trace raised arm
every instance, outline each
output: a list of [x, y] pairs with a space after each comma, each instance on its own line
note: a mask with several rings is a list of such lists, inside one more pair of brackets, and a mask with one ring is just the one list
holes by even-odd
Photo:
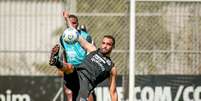
[[72, 22], [71, 24], [69, 17], [69, 12], [65, 10], [63, 12], [63, 16], [65, 20], [69, 27], [73, 28], [72, 26]]
[[87, 52], [91, 52], [96, 50], [96, 47], [94, 45], [90, 43], [81, 36], [79, 36], [78, 41], [85, 50], [87, 50]]
[[109, 88], [111, 99], [111, 101], [118, 101], [118, 97], [116, 87], [116, 83], [117, 71], [115, 67], [113, 67], [111, 71], [111, 74], [109, 78]]

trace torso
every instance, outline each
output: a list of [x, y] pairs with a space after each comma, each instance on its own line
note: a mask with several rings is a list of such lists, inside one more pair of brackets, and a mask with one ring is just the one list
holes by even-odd
[[[65, 40], [62, 39], [60, 40], [63, 45], [62, 45], [66, 54], [65, 57], [67, 59], [66, 61], [71, 64], [76, 65], [80, 64], [83, 61], [87, 54], [86, 50], [78, 43], [80, 42], [77, 42], [73, 44], [69, 44], [63, 41]], [[83, 38], [87, 39], [89, 37], [91, 38], [89, 34], [87, 32], [81, 31], [80, 30], [80, 34]]]
[[86, 58], [80, 66], [79, 64], [78, 71], [81, 73], [87, 78], [92, 85], [93, 87], [97, 86], [97, 85], [108, 77], [110, 76], [110, 72], [113, 66], [113, 64], [110, 58], [102, 55], [99, 51], [99, 50], [92, 52], [88, 55], [87, 56]]

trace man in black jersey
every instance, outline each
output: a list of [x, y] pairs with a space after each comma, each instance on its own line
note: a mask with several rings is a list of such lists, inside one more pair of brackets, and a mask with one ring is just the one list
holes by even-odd
[[87, 98], [92, 90], [100, 83], [106, 79], [108, 78], [109, 80], [109, 87], [111, 98], [112, 101], [117, 101], [118, 99], [116, 88], [116, 81], [117, 71], [114, 65], [114, 64], [110, 58], [110, 53], [111, 55], [112, 50], [115, 46], [115, 40], [112, 36], [108, 35], [105, 35], [103, 38], [100, 48], [96, 49], [96, 47], [92, 44], [88, 43], [85, 39], [80, 36], [79, 36], [78, 40], [80, 43], [89, 53], [83, 61], [78, 67], [74, 68], [73, 65], [67, 63], [63, 63], [58, 57], [58, 54], [60, 46], [58, 45], [55, 46], [52, 50], [51, 54], [50, 61], [49, 60], [50, 65], [55, 66], [59, 69], [68, 74], [74, 72], [72, 71], [76, 70], [78, 74], [77, 77], [78, 82], [75, 86], [77, 87], [77, 90], [73, 91], [73, 96], [75, 97], [74, 101], [87, 101]]

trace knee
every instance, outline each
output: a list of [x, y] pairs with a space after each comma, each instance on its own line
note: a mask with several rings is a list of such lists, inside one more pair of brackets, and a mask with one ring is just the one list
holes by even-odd
[[68, 74], [72, 73], [74, 71], [73, 66], [72, 64], [65, 63], [64, 67], [65, 65], [65, 70], [64, 71]]

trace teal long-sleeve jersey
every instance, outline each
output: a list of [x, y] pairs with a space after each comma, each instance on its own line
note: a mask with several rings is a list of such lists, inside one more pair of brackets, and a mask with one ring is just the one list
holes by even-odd
[[[79, 42], [76, 42], [72, 44], [66, 43], [63, 38], [63, 33], [62, 36], [60, 38], [60, 42], [64, 50], [65, 54], [66, 55], [64, 55], [67, 62], [67, 63], [75, 65], [79, 65], [83, 61], [87, 54], [86, 50], [81, 46]], [[85, 31], [80, 30], [78, 31], [81, 36], [89, 42], [92, 43], [92, 39], [89, 33]]]

